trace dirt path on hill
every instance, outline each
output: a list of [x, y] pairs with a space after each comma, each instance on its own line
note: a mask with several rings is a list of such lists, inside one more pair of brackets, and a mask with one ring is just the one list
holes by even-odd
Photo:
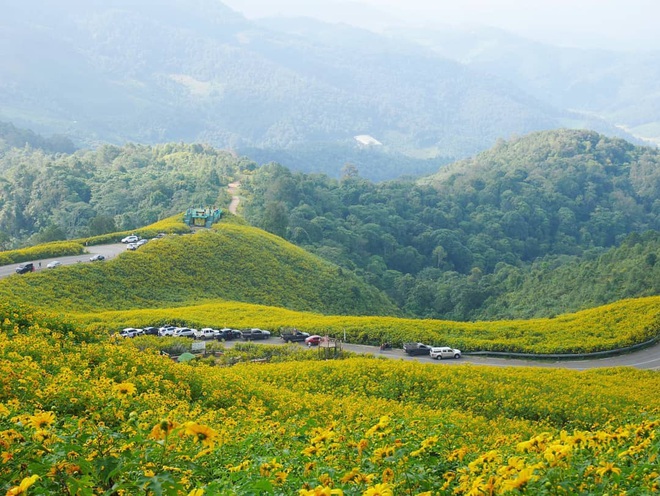
[[240, 187], [240, 181], [236, 181], [229, 184], [228, 189], [229, 193], [232, 195], [232, 199], [230, 203], [229, 208], [230, 213], [236, 215], [237, 209], [240, 199], [237, 193]]

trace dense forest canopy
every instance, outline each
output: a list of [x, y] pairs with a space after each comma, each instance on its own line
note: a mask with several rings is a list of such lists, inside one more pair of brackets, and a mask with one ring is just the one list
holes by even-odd
[[388, 292], [403, 309], [417, 316], [470, 319], [485, 313], [512, 316], [505, 307], [485, 309], [507, 284], [522, 283], [520, 269], [543, 257], [594, 255], [620, 243], [631, 233], [660, 229], [660, 156], [655, 149], [634, 146], [622, 140], [606, 138], [593, 132], [561, 130], [534, 134], [502, 143], [472, 159], [444, 168], [436, 175], [417, 182], [401, 181], [374, 184], [360, 177], [355, 167], [348, 166], [340, 182], [321, 175], [296, 174], [274, 163], [261, 168], [244, 184], [251, 197], [245, 211], [249, 220], [344, 266], [360, 270], [371, 283]]
[[0, 155], [0, 230], [5, 248], [18, 246], [31, 236], [31, 242], [43, 242], [136, 228], [183, 211], [192, 205], [220, 205], [228, 203], [227, 185], [239, 169], [255, 167], [251, 161], [238, 158], [229, 153], [198, 144], [169, 144], [154, 146], [129, 144], [123, 147], [105, 145], [94, 151], [83, 150], [70, 154], [50, 154], [40, 150], [28, 148], [13, 148]]

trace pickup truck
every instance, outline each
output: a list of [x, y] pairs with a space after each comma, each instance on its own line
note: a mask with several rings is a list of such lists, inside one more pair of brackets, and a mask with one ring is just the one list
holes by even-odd
[[444, 358], [455, 358], [457, 359], [461, 357], [461, 350], [455, 349], [448, 347], [432, 347], [430, 351], [430, 357], [437, 360]]
[[409, 355], [429, 355], [432, 347], [421, 343], [404, 343], [403, 348], [405, 352]]
[[291, 332], [283, 332], [280, 337], [286, 342], [304, 342], [307, 337], [309, 337], [309, 333], [308, 333], [295, 330]]
[[218, 331], [216, 338], [219, 341], [224, 341], [242, 338], [243, 334], [239, 330], [228, 328], [223, 328]]
[[252, 329], [240, 331], [242, 332], [242, 336], [245, 341], [256, 340], [264, 340], [270, 338], [270, 331], [263, 330], [256, 328], [252, 328]]

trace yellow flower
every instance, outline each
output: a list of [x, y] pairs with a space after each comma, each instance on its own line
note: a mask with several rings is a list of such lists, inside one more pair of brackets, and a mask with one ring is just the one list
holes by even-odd
[[178, 425], [174, 422], [167, 419], [160, 422], [154, 426], [150, 434], [151, 438], [159, 440], [163, 439]]
[[383, 460], [386, 458], [394, 455], [394, 448], [386, 446], [384, 447], [375, 449], [373, 454], [372, 461], [375, 463]]
[[369, 488], [363, 492], [363, 496], [393, 496], [393, 492], [389, 484], [377, 484], [374, 486]]
[[197, 441], [201, 442], [205, 446], [213, 447], [215, 440], [218, 436], [218, 433], [210, 427], [192, 422], [185, 423], [185, 433], [194, 437]]
[[518, 477], [514, 479], [505, 480], [502, 485], [503, 492], [516, 489], [521, 489], [528, 483], [536, 479], [537, 477], [533, 475], [534, 468], [526, 468], [518, 473]]
[[0, 403], [0, 417], [5, 417], [9, 415], [10, 413], [10, 411], [4, 404]]
[[301, 453], [306, 456], [312, 456], [320, 453], [325, 450], [323, 448], [318, 446], [312, 445], [313, 446], [309, 446], [302, 451]]
[[246, 459], [239, 464], [235, 466], [229, 465], [227, 467], [229, 471], [230, 472], [235, 473], [233, 472], [238, 472], [247, 469], [251, 463], [249, 459]]
[[289, 474], [288, 472], [284, 471], [278, 471], [275, 475], [275, 484], [284, 484]]
[[342, 477], [341, 482], [343, 483], [366, 484], [371, 484], [375, 476], [376, 475], [370, 474], [364, 474], [360, 472], [358, 468], [354, 468]]
[[316, 465], [314, 462], [308, 462], [310, 463], [306, 463], [304, 467], [304, 474], [302, 475], [306, 476], [310, 474], [313, 469], [314, 471], [314, 469]]
[[120, 396], [127, 396], [135, 394], [136, 390], [135, 385], [129, 382], [123, 382], [125, 383], [120, 383], [113, 386], [113, 391]]
[[610, 462], [601, 461], [598, 468], [596, 469], [596, 473], [601, 477], [607, 474], [613, 473], [617, 475], [621, 473], [621, 469], [620, 469]]
[[52, 412], [40, 412], [29, 418], [29, 424], [36, 430], [41, 430], [52, 425], [55, 421], [55, 414]]
[[317, 486], [316, 488], [308, 490], [306, 489], [299, 489], [299, 496], [332, 496], [334, 495], [343, 496], [343, 491], [340, 489], [332, 489], [326, 486]]
[[189, 492], [188, 496], [203, 496], [204, 494], [204, 489], [198, 488], [197, 489], [193, 489], [193, 490]]
[[22, 494], [26, 494], [29, 487], [33, 485], [40, 477], [37, 475], [32, 475], [32, 476], [24, 478], [19, 485], [12, 488], [7, 491], [6, 496], [14, 496]]
[[394, 480], [394, 473], [392, 469], [388, 467], [383, 471], [382, 478], [383, 483], [388, 483]]

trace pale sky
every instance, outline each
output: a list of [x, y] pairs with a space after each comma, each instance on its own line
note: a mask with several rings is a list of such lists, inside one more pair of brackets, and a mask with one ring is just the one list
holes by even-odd
[[496, 27], [537, 40], [569, 46], [612, 48], [660, 49], [660, 0], [435, 0], [222, 0], [225, 4], [251, 18], [275, 16], [310, 16], [333, 22], [346, 22], [360, 26], [373, 28], [389, 24], [478, 24]]

